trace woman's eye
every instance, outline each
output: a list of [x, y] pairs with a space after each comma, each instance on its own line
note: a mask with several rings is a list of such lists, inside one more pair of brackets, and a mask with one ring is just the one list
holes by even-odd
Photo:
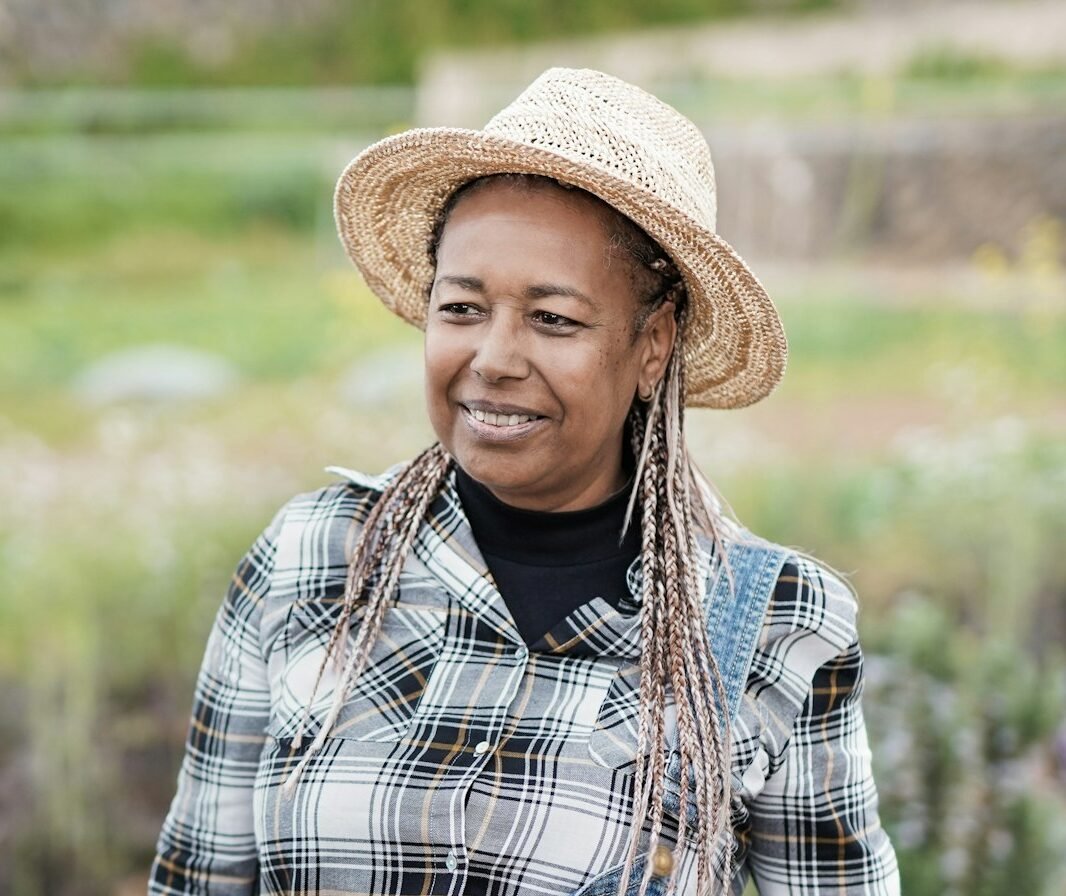
[[577, 322], [561, 315], [546, 311], [536, 311], [533, 316], [534, 320], [548, 328], [555, 329], [567, 329], [579, 326]]
[[460, 317], [471, 316], [476, 313], [478, 309], [473, 305], [466, 303], [449, 303], [440, 306], [439, 311], [443, 314]]

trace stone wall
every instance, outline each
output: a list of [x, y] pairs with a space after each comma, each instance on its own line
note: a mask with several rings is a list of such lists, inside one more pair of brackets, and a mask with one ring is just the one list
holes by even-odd
[[429, 126], [441, 124], [477, 127], [543, 70], [554, 65], [597, 68], [657, 92], [662, 86], [727, 77], [782, 79], [845, 71], [870, 74], [894, 72], [922, 52], [946, 49], [1028, 65], [1066, 65], [1066, 3], [1061, 0], [1019, 0], [1010, 3], [969, 0], [962, 2], [932, 2], [912, 5], [893, 2], [865, 3], [847, 13], [831, 13], [789, 18], [754, 18], [734, 22], [660, 29], [630, 34], [502, 48], [489, 51], [433, 54], [426, 58], [419, 81], [418, 123]]
[[[1066, 220], [1066, 110], [1025, 114], [989, 115], [986, 109], [968, 113], [968, 117], [911, 119], [872, 118], [813, 123], [764, 120], [749, 124], [701, 119], [697, 105], [678, 103], [703, 128], [711, 145], [719, 183], [719, 231], [743, 253], [794, 261], [846, 255], [916, 266], [968, 258], [982, 244], [993, 243], [1010, 253], [1020, 250], [1028, 223], [1046, 216]], [[427, 58], [417, 92], [416, 119], [419, 124], [479, 127], [543, 70], [554, 65], [597, 68], [627, 79], [673, 101], [686, 96], [686, 84], [710, 85], [723, 76], [766, 80], [770, 87], [787, 79], [838, 73], [891, 74], [922, 53], [942, 51], [998, 59], [1016, 65], [1066, 66], [1066, 3], [1056, 0], [910, 2], [867, 0], [846, 11], [786, 19], [764, 18], [470, 53], [437, 55]]]
[[1011, 254], [1021, 250], [1028, 224], [1046, 215], [1066, 221], [1066, 116], [1054, 116], [932, 121], [901, 121], [829, 126], [756, 126], [707, 132], [715, 160], [719, 197], [719, 231], [744, 254], [798, 260], [835, 256], [854, 256], [900, 264], [926, 265], [948, 260], [965, 260], [982, 244], [993, 243]]

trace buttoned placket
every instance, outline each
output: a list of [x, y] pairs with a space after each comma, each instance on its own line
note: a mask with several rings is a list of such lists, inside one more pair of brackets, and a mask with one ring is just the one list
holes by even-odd
[[[443, 855], [431, 889], [433, 894], [454, 894], [463, 892], [469, 872], [466, 838], [466, 803], [471, 787], [485, 770], [503, 737], [505, 723], [519, 691], [529, 658], [529, 652], [516, 627], [503, 599], [488, 577], [468, 524], [464, 517], [461, 530], [446, 540], [424, 529], [417, 547], [422, 561], [464, 610], [474, 615], [496, 633], [499, 653], [486, 677], [479, 683], [478, 710], [488, 723], [467, 729], [464, 748], [455, 752], [443, 777], [450, 786], [437, 786], [430, 797], [431, 834], [438, 830], [442, 835]], [[453, 695], [458, 710], [466, 709], [465, 695]]]
[[[435, 894], [455, 894], [463, 892], [469, 872], [466, 839], [466, 812], [467, 795], [479, 776], [484, 772], [503, 736], [503, 727], [519, 689], [529, 657], [528, 649], [522, 644], [503, 649], [498, 663], [493, 668], [478, 697], [481, 710], [490, 705], [493, 710], [488, 727], [469, 728], [466, 747], [455, 754], [450, 775], [452, 786], [436, 788], [431, 799], [430, 816], [448, 818], [447, 829], [451, 835], [438, 873], [435, 877], [431, 892]], [[485, 703], [490, 694], [494, 696], [490, 704]]]
[[[477, 682], [477, 722], [463, 732], [463, 746], [458, 749], [443, 751], [439, 777], [426, 790], [425, 827], [437, 858], [429, 893], [454, 895], [463, 892], [470, 872], [466, 832], [466, 807], [471, 788], [486, 771], [504, 737], [506, 723], [511, 716], [530, 657], [530, 650], [520, 635], [505, 602], [493, 582], [465, 517], [460, 514], [459, 524], [446, 533], [424, 526], [413, 546], [414, 554], [434, 579], [465, 612], [492, 631], [496, 644], [485, 638], [476, 647], [495, 652], [485, 674]], [[468, 704], [469, 694], [434, 691], [441, 681], [434, 673], [421, 700], [437, 708], [474, 717]], [[640, 609], [640, 558], [628, 570], [632, 609]], [[427, 730], [412, 733], [412, 739], [447, 744], [448, 739], [431, 730], [434, 723], [427, 719]], [[467, 657], [470, 648], [465, 635], [460, 643], [450, 643], [446, 634], [441, 656], [455, 649], [457, 657]], [[614, 610], [603, 599], [595, 597], [597, 615]], [[627, 645], [639, 630], [639, 625], [619, 640]], [[449, 486], [445, 493], [454, 494]]]

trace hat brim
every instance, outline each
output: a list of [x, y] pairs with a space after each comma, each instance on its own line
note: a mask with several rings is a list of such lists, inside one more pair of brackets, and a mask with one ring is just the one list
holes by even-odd
[[683, 346], [686, 365], [686, 405], [731, 409], [749, 405], [767, 396], [781, 380], [787, 359], [787, 342], [777, 311], [757, 278], [734, 250], [716, 234], [652, 193], [588, 163], [581, 163], [548, 149], [479, 131], [450, 128], [412, 129], [375, 143], [353, 159], [339, 177], [334, 198], [335, 219], [343, 246], [375, 294], [399, 317], [424, 329], [433, 270], [427, 249], [433, 225], [449, 196], [461, 185], [480, 176], [501, 173], [529, 173], [549, 176], [593, 193], [637, 223], [670, 255], [684, 278], [691, 306]]

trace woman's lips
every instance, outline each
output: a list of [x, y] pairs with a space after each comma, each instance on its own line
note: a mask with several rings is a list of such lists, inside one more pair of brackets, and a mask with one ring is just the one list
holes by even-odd
[[491, 412], [460, 405], [463, 419], [476, 436], [487, 441], [504, 442], [521, 439], [540, 429], [547, 421], [547, 417], [513, 413], [509, 414]]
[[539, 415], [528, 414], [524, 413], [509, 413], [501, 412], [497, 413], [489, 412], [475, 408], [468, 408], [471, 414], [480, 422], [484, 422], [494, 426], [513, 426], [528, 422], [531, 420], [536, 419]]

